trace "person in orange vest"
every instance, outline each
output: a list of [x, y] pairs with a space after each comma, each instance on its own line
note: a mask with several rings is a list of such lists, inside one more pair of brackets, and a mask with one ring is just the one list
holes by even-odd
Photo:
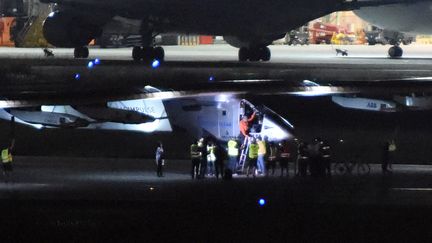
[[242, 118], [239, 124], [239, 128], [241, 133], [245, 138], [245, 140], [249, 138], [250, 122], [252, 122], [254, 120], [256, 113], [255, 111], [249, 119], [245, 114]]

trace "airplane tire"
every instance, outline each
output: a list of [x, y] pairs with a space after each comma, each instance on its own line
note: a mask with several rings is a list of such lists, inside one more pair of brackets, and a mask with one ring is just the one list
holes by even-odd
[[160, 61], [160, 62], [164, 61], [164, 59], [165, 53], [163, 48], [161, 47], [156, 47], [155, 49], [154, 47], [153, 53], [154, 59], [156, 59]]
[[399, 46], [394, 46], [392, 47], [388, 50], [388, 53], [389, 57], [394, 58], [398, 58], [402, 57], [403, 53], [402, 47], [401, 49]]
[[82, 57], [84, 58], [88, 58], [89, 56], [89, 49], [87, 47], [83, 47], [82, 50]]
[[271, 58], [271, 52], [269, 48], [267, 47], [263, 47], [261, 50], [261, 60], [265, 61], [269, 61]]
[[249, 61], [253, 62], [257, 62], [261, 60], [262, 53], [261, 48], [250, 48], [249, 51]]
[[133, 60], [138, 61], [140, 61], [142, 58], [142, 48], [138, 46], [134, 46], [132, 52], [132, 56]]
[[142, 58], [144, 62], [149, 62], [153, 61], [154, 57], [154, 52], [153, 47], [143, 47], [142, 50]]
[[245, 47], [241, 47], [239, 50], [238, 54], [239, 60], [239, 61], [244, 62], [248, 60], [249, 58], [249, 49]]
[[88, 58], [89, 54], [89, 51], [87, 47], [76, 47], [74, 50], [74, 58]]

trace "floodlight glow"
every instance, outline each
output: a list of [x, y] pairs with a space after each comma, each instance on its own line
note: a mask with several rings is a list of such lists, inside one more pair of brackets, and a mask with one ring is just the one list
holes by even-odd
[[52, 13], [49, 13], [48, 17], [50, 18], [54, 17], [56, 13], [54, 12], [50, 12]]
[[262, 198], [258, 200], [258, 203], [260, 207], [261, 207], [265, 206], [266, 202], [266, 200]]
[[90, 61], [87, 66], [90, 70], [91, 69], [94, 67], [94, 62], [92, 61]]
[[154, 60], [152, 63], [152, 67], [154, 68], [158, 68], [160, 65], [160, 61], [158, 60]]

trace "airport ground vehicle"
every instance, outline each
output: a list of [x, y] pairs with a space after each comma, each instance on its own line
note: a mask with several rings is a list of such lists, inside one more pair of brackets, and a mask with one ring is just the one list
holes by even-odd
[[311, 43], [317, 44], [321, 44], [323, 43], [327, 44], [331, 44], [331, 40], [334, 34], [339, 32], [339, 28], [336, 25], [318, 22], [317, 22], [313, 24], [312, 29], [310, 29], [311, 35]]
[[286, 37], [286, 43], [289, 45], [308, 45], [309, 43], [309, 37], [310, 35], [308, 30], [307, 27], [303, 27], [297, 30], [293, 30], [288, 33]]
[[393, 45], [397, 45], [401, 44], [408, 45], [415, 41], [415, 36], [411, 35], [404, 34], [399, 32], [388, 31], [384, 30], [376, 29], [374, 30], [365, 32], [366, 36], [367, 37], [365, 37], [369, 45], [381, 44], [384, 45], [388, 44]]

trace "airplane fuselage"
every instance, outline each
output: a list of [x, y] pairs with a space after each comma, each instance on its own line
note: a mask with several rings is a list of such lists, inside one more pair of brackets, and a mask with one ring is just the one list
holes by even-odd
[[376, 7], [365, 7], [354, 11], [358, 16], [372, 24], [381, 28], [384, 29], [414, 34], [432, 34], [432, 1], [421, 1], [414, 4], [395, 4]]
[[108, 13], [113, 16], [119, 16], [132, 19], [138, 19], [151, 25], [159, 32], [170, 32], [217, 35], [242, 36], [268, 36], [282, 34], [309, 21], [337, 10], [340, 6], [341, 1], [335, 0], [262, 0], [208, 0], [204, 1], [190, 0], [179, 1], [175, 0], [120, 0], [106, 1], [94, 0], [90, 1], [74, 0], [63, 1], [59, 0], [49, 0], [45, 2], [57, 2], [61, 8], [72, 8], [82, 13], [96, 14], [101, 13]]

